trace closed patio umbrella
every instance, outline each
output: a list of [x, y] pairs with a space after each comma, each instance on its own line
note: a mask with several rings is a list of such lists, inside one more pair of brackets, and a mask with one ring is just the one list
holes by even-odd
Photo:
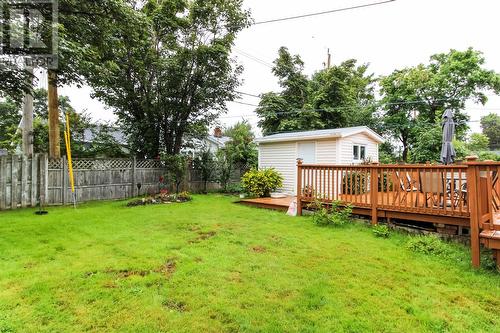
[[452, 142], [453, 138], [455, 134], [455, 124], [453, 118], [453, 113], [451, 110], [447, 110], [443, 115], [443, 124], [442, 122], [443, 135], [441, 155], [441, 162], [446, 165], [454, 162], [456, 154]]

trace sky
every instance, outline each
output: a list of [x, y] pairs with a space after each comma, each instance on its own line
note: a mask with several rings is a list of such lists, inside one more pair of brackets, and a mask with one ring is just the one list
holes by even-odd
[[[270, 91], [280, 91], [270, 68], [279, 48], [286, 45], [293, 54], [299, 54], [305, 63], [305, 72], [309, 75], [322, 69], [329, 49], [332, 56], [332, 63], [337, 64], [347, 59], [355, 58], [360, 63], [368, 63], [370, 71], [377, 76], [390, 74], [393, 70], [428, 62], [431, 54], [447, 52], [451, 49], [464, 50], [469, 47], [482, 51], [486, 59], [485, 67], [500, 72], [500, 50], [498, 16], [500, 9], [500, 0], [397, 0], [388, 4], [294, 20], [252, 26], [240, 33], [235, 44], [233, 55], [245, 70], [241, 77], [242, 83], [238, 90], [255, 95]], [[382, 0], [244, 0], [244, 6], [250, 10], [256, 22], [378, 2]], [[113, 113], [98, 101], [91, 99], [91, 88], [63, 87], [59, 93], [69, 96], [75, 108], [80, 111], [87, 110], [94, 119], [109, 121], [115, 119]], [[250, 121], [259, 135], [257, 127], [258, 119], [254, 113], [255, 107], [229, 101], [227, 114], [221, 116], [220, 125], [227, 127], [243, 119]], [[472, 119], [470, 125], [473, 132], [480, 131], [479, 118], [491, 112], [500, 113], [500, 97], [492, 96], [485, 106], [469, 103], [467, 111]], [[260, 99], [243, 95], [239, 102], [257, 105]]]

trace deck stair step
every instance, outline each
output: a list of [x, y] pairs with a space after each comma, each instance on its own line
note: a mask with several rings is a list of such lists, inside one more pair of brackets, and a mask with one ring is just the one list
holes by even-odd
[[483, 230], [480, 235], [481, 241], [485, 246], [491, 249], [500, 250], [500, 231], [496, 230]]

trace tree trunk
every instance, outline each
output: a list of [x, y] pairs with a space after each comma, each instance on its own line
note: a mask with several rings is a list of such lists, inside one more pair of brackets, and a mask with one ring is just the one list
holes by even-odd
[[48, 70], [48, 109], [49, 141], [49, 157], [55, 159], [59, 159], [61, 155], [60, 150], [60, 138], [59, 115], [58, 95], [57, 86], [57, 73], [53, 70]]

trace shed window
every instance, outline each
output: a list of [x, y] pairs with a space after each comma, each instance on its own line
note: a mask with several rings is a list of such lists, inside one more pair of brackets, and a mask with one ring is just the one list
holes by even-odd
[[366, 158], [366, 146], [362, 145], [353, 145], [353, 159], [354, 161], [358, 161], [365, 160]]

